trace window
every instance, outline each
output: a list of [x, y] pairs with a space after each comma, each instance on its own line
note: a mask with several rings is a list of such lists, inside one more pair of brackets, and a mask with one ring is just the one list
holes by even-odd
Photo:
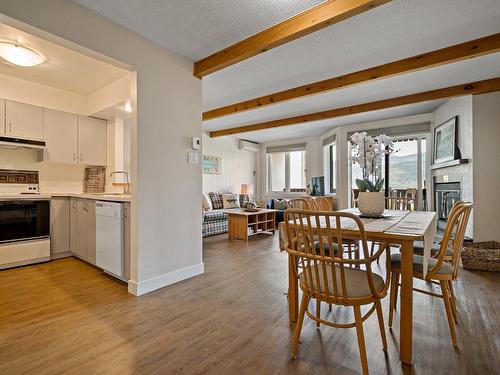
[[[426, 194], [426, 180], [428, 169], [426, 154], [427, 143], [426, 142], [426, 135], [403, 135], [397, 134], [392, 137], [395, 152], [389, 156], [388, 175], [388, 180], [389, 190], [388, 195], [398, 197], [406, 197], [409, 191], [416, 191], [416, 200], [418, 209], [427, 209]], [[357, 178], [363, 179], [362, 170], [358, 164], [353, 164], [350, 160], [349, 165], [349, 169], [352, 193], [351, 196], [351, 205], [354, 205], [353, 199], [357, 198], [357, 188], [355, 182]], [[385, 178], [385, 161], [382, 164], [381, 176]], [[352, 156], [351, 148], [349, 143], [349, 155]]]
[[268, 192], [305, 192], [307, 183], [306, 176], [306, 157], [305, 144], [301, 145], [270, 147], [266, 149], [267, 157], [268, 187]]
[[336, 149], [335, 136], [331, 136], [323, 140], [323, 154], [324, 166], [325, 184], [325, 188], [327, 193], [336, 194], [337, 175], [336, 177], [337, 170]]

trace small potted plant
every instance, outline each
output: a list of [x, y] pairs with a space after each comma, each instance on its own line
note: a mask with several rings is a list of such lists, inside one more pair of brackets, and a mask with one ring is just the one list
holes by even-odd
[[380, 217], [384, 211], [385, 207], [385, 197], [382, 189], [384, 185], [384, 178], [381, 176], [382, 172], [382, 162], [383, 156], [393, 151], [393, 144], [390, 138], [384, 134], [374, 137], [369, 136], [366, 132], [354, 133], [350, 138], [352, 150], [352, 159], [353, 164], [358, 164], [362, 169], [363, 179], [356, 179], [356, 184], [359, 190], [358, 203], [358, 208], [362, 215], [369, 217]]

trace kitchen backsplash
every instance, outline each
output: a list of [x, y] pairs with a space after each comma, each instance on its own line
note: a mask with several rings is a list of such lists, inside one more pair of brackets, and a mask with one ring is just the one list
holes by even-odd
[[39, 170], [40, 186], [40, 191], [48, 193], [78, 193], [82, 192], [85, 165], [76, 165], [57, 163], [37, 162], [37, 152], [25, 149], [19, 149], [13, 150], [0, 148], [0, 169]]

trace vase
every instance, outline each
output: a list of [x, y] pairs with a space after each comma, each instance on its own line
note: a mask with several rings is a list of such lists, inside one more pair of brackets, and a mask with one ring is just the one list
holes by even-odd
[[385, 200], [384, 191], [378, 192], [359, 192], [358, 201], [358, 208], [360, 212], [363, 216], [372, 217], [379, 217], [383, 214], [385, 207]]

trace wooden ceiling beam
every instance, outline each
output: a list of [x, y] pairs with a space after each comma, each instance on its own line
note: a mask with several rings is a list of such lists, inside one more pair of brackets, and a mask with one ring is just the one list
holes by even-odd
[[269, 28], [194, 63], [194, 68], [193, 75], [200, 78], [279, 46], [321, 29], [369, 10], [393, 0], [328, 0], [320, 4], [294, 16]]
[[453, 86], [414, 94], [366, 103], [319, 112], [302, 115], [249, 125], [214, 131], [210, 131], [210, 138], [218, 137], [279, 127], [302, 124], [310, 122], [323, 120], [377, 110], [428, 101], [456, 97], [466, 95], [473, 95], [497, 91], [500, 91], [500, 76], [496, 78]]
[[500, 51], [500, 33], [489, 36], [407, 58], [359, 71], [297, 87], [218, 108], [203, 113], [203, 120], [205, 121], [262, 107], [322, 93], [355, 85], [375, 80], [399, 75], [468, 59]]

